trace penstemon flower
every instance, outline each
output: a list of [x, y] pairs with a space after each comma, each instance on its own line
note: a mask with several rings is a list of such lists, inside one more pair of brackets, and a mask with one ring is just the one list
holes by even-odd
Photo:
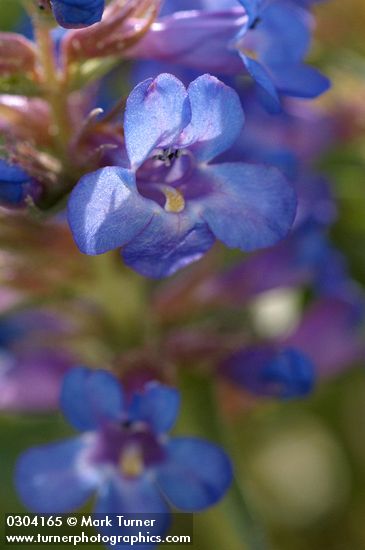
[[279, 103], [279, 94], [297, 97], [316, 97], [328, 89], [329, 81], [316, 70], [302, 62], [309, 48], [310, 38], [311, 19], [308, 13], [285, 0], [273, 0], [268, 2], [259, 0], [240, 0], [248, 15], [247, 27], [241, 33], [237, 42], [237, 48], [241, 58], [248, 72], [252, 76], [259, 88], [265, 95], [266, 100], [275, 108]]
[[223, 74], [238, 74], [244, 71], [255, 81], [259, 97], [270, 111], [279, 111], [281, 107], [281, 96], [287, 96], [309, 98], [317, 97], [328, 89], [330, 84], [327, 78], [317, 70], [304, 63], [310, 44], [312, 20], [308, 11], [296, 5], [289, 0], [239, 0], [245, 10], [237, 9], [237, 2], [232, 2], [229, 8], [219, 2], [198, 5], [196, 11], [176, 12], [162, 18], [153, 24], [146, 36], [127, 52], [128, 57], [172, 62], [196, 69], [213, 71]]
[[162, 74], [154, 80], [147, 80], [136, 87], [128, 98], [124, 122], [125, 144], [130, 167], [107, 167], [83, 177], [72, 192], [68, 207], [68, 218], [76, 242], [83, 253], [100, 254], [121, 246], [124, 261], [142, 274], [153, 277], [167, 276], [201, 257], [212, 245], [215, 239], [221, 240], [228, 246], [248, 251], [272, 245], [287, 234], [295, 214], [296, 200], [293, 188], [276, 169], [240, 163], [227, 163], [215, 164], [211, 161], [230, 147], [238, 137], [243, 123], [243, 113], [236, 93], [211, 75], [204, 75], [192, 82], [187, 91], [179, 80], [169, 74]]
[[24, 504], [32, 510], [42, 512], [67, 512], [79, 507], [96, 492], [95, 513], [164, 513], [168, 522], [169, 503], [182, 511], [196, 511], [204, 509], [216, 503], [226, 492], [232, 480], [232, 470], [230, 462], [224, 451], [215, 445], [201, 439], [189, 437], [168, 437], [167, 433], [175, 423], [179, 406], [179, 394], [177, 390], [155, 383], [149, 383], [142, 392], [133, 395], [129, 404], [117, 379], [108, 372], [80, 367], [72, 370], [65, 378], [61, 398], [61, 406], [64, 414], [73, 426], [85, 433], [66, 441], [31, 449], [20, 457], [16, 470], [16, 485]]

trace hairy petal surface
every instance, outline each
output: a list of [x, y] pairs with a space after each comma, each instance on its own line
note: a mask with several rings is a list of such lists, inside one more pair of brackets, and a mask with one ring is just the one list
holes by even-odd
[[83, 176], [72, 192], [68, 204], [68, 219], [76, 244], [82, 252], [91, 255], [100, 254], [124, 245], [136, 236], [150, 221], [158, 205], [140, 195], [137, 190], [133, 173], [120, 167], [107, 167]]
[[230, 247], [236, 247], [245, 251], [249, 251], [270, 246], [286, 236], [289, 231], [294, 220], [296, 208], [296, 196], [294, 190], [277, 169], [240, 163], [224, 163], [220, 165], [210, 165], [199, 168], [198, 177], [201, 183], [206, 182], [207, 193], [198, 201], [202, 211], [201, 216], [205, 220], [216, 237]]
[[182, 147], [189, 145], [195, 159], [199, 162], [207, 162], [226, 150], [236, 141], [241, 132], [244, 121], [244, 116], [239, 97], [235, 91], [213, 76], [207, 74], [199, 77], [190, 84], [188, 91], [192, 114], [191, 123], [184, 131], [179, 143]]
[[154, 216], [148, 226], [130, 243], [124, 248], [122, 253], [125, 263], [143, 275], [154, 278], [161, 278], [171, 275], [180, 269], [200, 259], [209, 249], [215, 241], [214, 236], [205, 223], [197, 218], [197, 213], [188, 203], [182, 213], [167, 213], [161, 208]]

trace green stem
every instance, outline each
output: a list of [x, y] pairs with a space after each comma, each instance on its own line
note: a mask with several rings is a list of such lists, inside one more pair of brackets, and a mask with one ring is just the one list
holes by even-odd
[[55, 144], [57, 148], [57, 153], [64, 166], [68, 164], [68, 147], [71, 129], [70, 125], [67, 100], [68, 96], [67, 84], [63, 74], [57, 67], [54, 51], [54, 46], [50, 31], [51, 27], [47, 18], [33, 11], [32, 16], [37, 44], [38, 44], [39, 58], [43, 71], [43, 88], [45, 97], [50, 105], [53, 121], [53, 128]]
[[[216, 393], [215, 381], [211, 373], [205, 374], [188, 372], [184, 369], [181, 379], [183, 398], [188, 406], [187, 416], [183, 425], [198, 426], [198, 433], [214, 440], [229, 452], [230, 446], [227, 435], [229, 429], [224, 423], [219, 412], [219, 405]], [[223, 501], [222, 509], [241, 541], [244, 541], [246, 550], [270, 550], [263, 526], [259, 522], [251, 506], [250, 499], [241, 482], [235, 477], [230, 490]]]

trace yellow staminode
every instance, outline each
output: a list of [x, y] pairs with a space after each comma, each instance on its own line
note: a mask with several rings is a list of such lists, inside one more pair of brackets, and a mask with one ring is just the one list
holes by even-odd
[[166, 198], [165, 206], [164, 207], [166, 212], [172, 212], [177, 213], [182, 211], [185, 207], [185, 201], [183, 196], [176, 188], [164, 186], [163, 191]]
[[121, 455], [119, 462], [119, 467], [122, 474], [128, 477], [137, 477], [141, 475], [143, 471], [144, 467], [143, 458], [140, 448], [134, 445], [131, 445], [124, 449]]

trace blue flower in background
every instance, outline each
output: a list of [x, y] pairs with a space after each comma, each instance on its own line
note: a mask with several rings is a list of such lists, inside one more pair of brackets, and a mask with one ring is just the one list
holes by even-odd
[[27, 196], [35, 196], [37, 193], [38, 186], [31, 176], [24, 171], [21, 167], [10, 163], [4, 160], [0, 159], [0, 203], [6, 206], [22, 206]]
[[329, 80], [314, 68], [302, 63], [310, 46], [312, 20], [310, 14], [305, 10], [294, 4], [289, 0], [280, 0], [268, 2], [263, 0], [239, 0], [248, 15], [248, 22], [238, 37], [237, 49], [248, 72], [256, 82], [265, 105], [271, 110], [276, 111], [280, 108], [279, 94], [297, 97], [311, 98], [316, 97], [326, 91], [329, 87]]
[[54, 15], [59, 25], [65, 28], [80, 28], [92, 25], [100, 21], [102, 17], [104, 9], [105, 0], [50, 0]]
[[225, 377], [254, 394], [254, 395], [287, 399], [308, 395], [313, 389], [315, 377], [315, 368], [310, 358], [297, 349], [265, 345], [241, 349], [224, 361], [220, 368], [220, 373]]
[[137, 86], [130, 95], [127, 102], [124, 127], [126, 148], [130, 167], [106, 167], [83, 177], [74, 189], [69, 200], [68, 212], [69, 222], [76, 242], [81, 251], [88, 254], [99, 254], [123, 246], [122, 256], [127, 264], [142, 274], [156, 278], [170, 275], [190, 263], [199, 259], [218, 239], [228, 246], [248, 251], [269, 246], [286, 236], [295, 217], [296, 199], [294, 190], [277, 169], [241, 163], [210, 164], [211, 160], [229, 148], [240, 134], [244, 119], [240, 101], [235, 91], [210, 75], [201, 76], [191, 83], [188, 90], [173, 75], [163, 74], [154, 79], [148, 79]]
[[65, 378], [61, 396], [61, 406], [64, 414], [73, 426], [84, 433], [72, 439], [28, 450], [20, 457], [16, 469], [16, 483], [21, 499], [29, 509], [44, 513], [62, 513], [81, 507], [95, 491], [97, 496], [95, 513], [156, 513], [165, 514], [167, 528], [169, 517], [169, 509], [167, 501], [180, 510], [189, 511], [198, 511], [213, 505], [224, 495], [232, 480], [231, 464], [225, 453], [218, 447], [201, 439], [188, 437], [175, 437], [169, 438], [166, 434], [174, 424], [178, 411], [180, 399], [178, 391], [156, 383], [148, 383], [143, 393], [135, 393], [127, 404], [120, 385], [114, 376], [103, 370], [95, 371], [81, 367], [72, 370]]
[[228, 3], [218, 1], [206, 2], [199, 2], [193, 10], [190, 2], [186, 7], [187, 11], [172, 11], [176, 8], [180, 10], [185, 7], [180, 3], [166, 4], [169, 15], [161, 17], [144, 37], [125, 54], [132, 59], [146, 59], [184, 65], [189, 68], [229, 75], [242, 73], [243, 68], [254, 79], [261, 101], [270, 112], [277, 112], [281, 110], [280, 99], [282, 95], [305, 98], [317, 97], [329, 88], [329, 80], [314, 68], [304, 63], [310, 44], [313, 20], [308, 10], [292, 0], [234, 0]]

